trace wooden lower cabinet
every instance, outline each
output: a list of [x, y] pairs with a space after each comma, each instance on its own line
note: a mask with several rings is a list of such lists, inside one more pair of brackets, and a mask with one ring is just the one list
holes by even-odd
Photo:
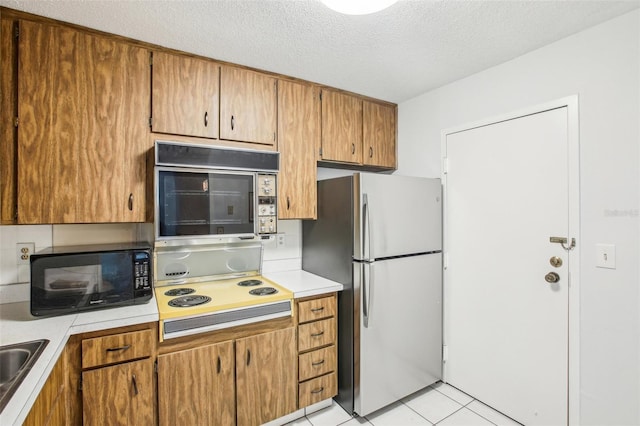
[[296, 399], [297, 379], [295, 367], [297, 362], [295, 349], [296, 331], [294, 327], [240, 339], [236, 340], [237, 420], [237, 425], [242, 426], [259, 425], [283, 416], [296, 410]]
[[83, 425], [152, 425], [156, 423], [155, 408], [154, 363], [152, 359], [146, 359], [82, 372], [83, 386], [82, 390], [83, 398]]
[[233, 425], [235, 421], [235, 386], [234, 382], [235, 368], [234, 346], [232, 340], [222, 343], [160, 355], [158, 359], [158, 381], [159, 425]]
[[58, 360], [23, 424], [23, 426], [55, 426], [67, 424], [66, 420], [67, 416], [68, 386], [67, 375], [67, 355], [65, 350]]
[[297, 341], [298, 353], [298, 408], [302, 408], [333, 397], [337, 394], [337, 295], [334, 293], [330, 295], [324, 295], [303, 299], [297, 302], [298, 320], [298, 337]]

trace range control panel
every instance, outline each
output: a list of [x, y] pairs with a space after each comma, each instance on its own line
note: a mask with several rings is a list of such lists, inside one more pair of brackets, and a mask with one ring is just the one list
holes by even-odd
[[277, 189], [276, 174], [258, 174], [258, 234], [273, 234], [277, 233]]

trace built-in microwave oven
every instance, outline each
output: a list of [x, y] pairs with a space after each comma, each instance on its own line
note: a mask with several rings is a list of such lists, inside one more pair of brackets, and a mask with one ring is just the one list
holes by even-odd
[[278, 152], [227, 148], [173, 142], [155, 141], [154, 193], [154, 222], [156, 247], [160, 246], [185, 244], [185, 240], [209, 243], [242, 241], [263, 239], [277, 232], [277, 174], [279, 163]]
[[44, 249], [30, 256], [31, 312], [33, 316], [58, 315], [98, 308], [113, 307], [146, 303], [152, 298], [152, 259], [150, 245], [133, 243], [131, 244], [113, 244], [57, 247]]

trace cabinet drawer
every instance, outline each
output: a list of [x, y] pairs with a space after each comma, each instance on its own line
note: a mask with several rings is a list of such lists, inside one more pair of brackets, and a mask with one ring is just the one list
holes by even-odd
[[139, 331], [87, 339], [82, 340], [82, 368], [84, 369], [104, 365], [112, 364], [130, 360], [148, 357], [152, 355], [154, 334], [152, 330], [144, 330]]
[[298, 326], [298, 351], [303, 352], [312, 349], [334, 344], [336, 339], [336, 322], [335, 318], [329, 318], [329, 319], [303, 324]]
[[337, 394], [337, 377], [335, 372], [299, 384], [299, 409], [332, 397]]
[[299, 323], [303, 323], [336, 316], [336, 305], [334, 296], [333, 296], [299, 302], [298, 307]]
[[325, 348], [299, 355], [299, 381], [304, 381], [336, 370], [336, 363], [337, 357], [336, 346], [334, 345]]

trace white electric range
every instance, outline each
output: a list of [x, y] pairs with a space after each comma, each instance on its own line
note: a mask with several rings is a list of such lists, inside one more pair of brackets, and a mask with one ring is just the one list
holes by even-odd
[[156, 249], [154, 253], [154, 270], [155, 294], [159, 312], [160, 324], [160, 341], [203, 332], [293, 315], [293, 293], [285, 288], [261, 276], [262, 247], [259, 243], [221, 245], [189, 245]]

